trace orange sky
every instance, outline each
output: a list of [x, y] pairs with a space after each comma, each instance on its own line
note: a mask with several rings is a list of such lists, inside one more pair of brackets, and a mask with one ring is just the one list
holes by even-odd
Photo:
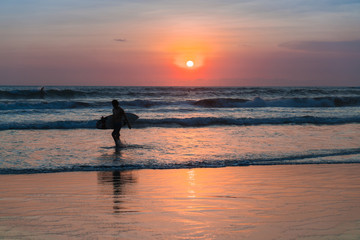
[[[6, 0], [0, 3], [1, 42], [0, 47], [0, 84], [41, 85], [152, 85], [182, 86], [186, 85], [205, 86], [258, 86], [351, 85], [359, 86], [360, 38], [360, 4], [356, 1], [342, 1], [320, 2], [295, 0], [287, 2], [258, 0], [248, 1], [220, 1], [216, 0], [202, 1], [123, 1], [119, 2], [109, 1], [56, 1], [33, 0], [22, 3]], [[185, 66], [188, 60], [194, 61], [194, 67], [190, 69]]]

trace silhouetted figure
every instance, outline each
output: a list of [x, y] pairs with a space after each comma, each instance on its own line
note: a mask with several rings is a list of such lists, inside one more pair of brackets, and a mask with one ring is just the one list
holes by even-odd
[[129, 129], [131, 129], [131, 126], [127, 118], [124, 110], [119, 106], [119, 102], [117, 100], [113, 100], [112, 102], [113, 108], [113, 119], [114, 129], [112, 133], [112, 136], [114, 140], [117, 147], [119, 147], [121, 146], [120, 137], [120, 131], [123, 124], [124, 123], [128, 125]]
[[43, 98], [44, 98], [46, 94], [45, 89], [44, 87], [41, 87], [40, 92], [40, 97]]

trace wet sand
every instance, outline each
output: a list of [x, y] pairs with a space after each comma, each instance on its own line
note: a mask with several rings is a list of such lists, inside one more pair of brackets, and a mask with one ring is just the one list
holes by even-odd
[[72, 239], [76, 238], [89, 239], [360, 239], [360, 164], [335, 164], [333, 165], [306, 165], [260, 166], [163, 170], [141, 170], [109, 172], [82, 172], [20, 175], [0, 175], [0, 239]]

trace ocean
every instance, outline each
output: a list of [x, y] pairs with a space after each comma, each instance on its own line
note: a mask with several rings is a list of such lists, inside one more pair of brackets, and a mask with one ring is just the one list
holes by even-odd
[[[138, 169], [158, 169], [215, 168], [233, 166], [299, 164], [360, 163], [360, 87], [115, 87], [87, 87], [47, 86], [44, 93], [40, 92], [40, 87], [0, 86], [0, 174], [71, 172], [94, 171], [112, 171]], [[112, 113], [112, 99], [117, 99], [125, 111], [137, 114], [140, 118], [133, 124], [132, 129], [122, 128], [121, 139], [124, 144], [123, 148], [115, 149], [110, 130], [96, 129], [96, 121]]]

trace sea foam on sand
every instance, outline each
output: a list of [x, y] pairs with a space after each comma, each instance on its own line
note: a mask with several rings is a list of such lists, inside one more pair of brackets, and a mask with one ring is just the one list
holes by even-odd
[[0, 175], [0, 238], [11, 239], [69, 239], [73, 238], [96, 239], [254, 239], [358, 239], [360, 235], [360, 164], [335, 164], [333, 165], [299, 165], [265, 166], [153, 170], [143, 170], [104, 172], [82, 172], [12, 175]]

